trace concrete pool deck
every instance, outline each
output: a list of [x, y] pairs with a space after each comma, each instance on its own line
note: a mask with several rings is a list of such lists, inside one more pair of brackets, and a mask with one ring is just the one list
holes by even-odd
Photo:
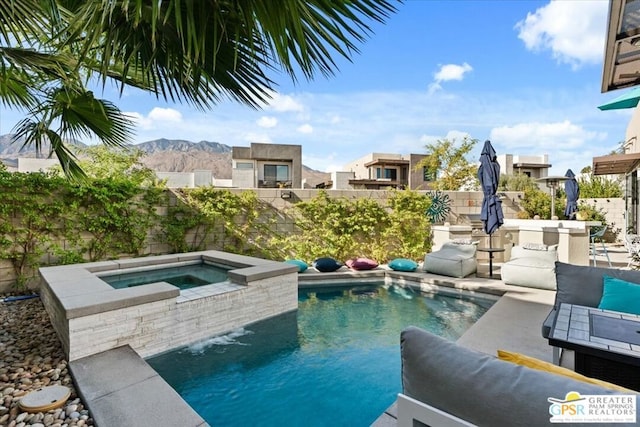
[[[498, 348], [520, 352], [551, 362], [551, 348], [541, 335], [540, 326], [554, 302], [555, 291], [550, 291], [506, 285], [499, 280], [480, 277], [457, 279], [422, 272], [410, 273], [394, 272], [383, 267], [372, 271], [360, 272], [343, 269], [334, 273], [317, 273], [310, 271], [297, 275], [301, 288], [328, 281], [343, 282], [367, 282], [391, 279], [398, 283], [414, 286], [429, 292], [440, 291], [452, 293], [486, 294], [496, 296], [500, 299], [457, 341], [461, 344], [492, 355]], [[129, 425], [156, 427], [180, 425], [191, 426], [204, 426], [209, 425], [135, 352], [126, 346], [70, 362], [70, 366], [79, 392], [97, 424], [102, 427]], [[373, 423], [377, 426], [396, 426], [395, 405], [389, 402], [391, 406]], [[511, 332], [515, 326], [520, 333], [514, 336]], [[175, 424], [176, 415], [181, 420]], [[481, 266], [480, 275], [486, 266]], [[148, 411], [155, 412], [151, 416]]]

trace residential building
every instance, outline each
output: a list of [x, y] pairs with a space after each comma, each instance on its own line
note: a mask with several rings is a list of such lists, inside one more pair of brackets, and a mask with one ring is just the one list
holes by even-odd
[[504, 155], [498, 155], [496, 160], [500, 166], [501, 174], [510, 175], [514, 175], [520, 173], [535, 179], [546, 177], [551, 166], [548, 159], [548, 154], [538, 155], [539, 156], [531, 155], [524, 156], [522, 155], [502, 154]]
[[302, 188], [302, 145], [271, 144], [263, 143], [251, 143], [249, 147], [232, 147], [232, 182], [234, 187], [243, 188]]
[[354, 189], [372, 189], [405, 188], [416, 190], [424, 190], [429, 189], [429, 182], [433, 181], [434, 177], [429, 176], [425, 167], [418, 167], [419, 162], [427, 155], [413, 154], [406, 155], [385, 153], [370, 153], [365, 156], [344, 166], [344, 171], [353, 173], [353, 178], [348, 180], [349, 186]]
[[618, 89], [636, 87], [632, 91], [598, 108], [602, 110], [636, 108], [627, 127], [623, 147], [623, 153], [594, 157], [592, 170], [594, 175], [625, 175], [624, 191], [625, 197], [625, 210], [626, 224], [625, 233], [638, 233], [640, 229], [640, 211], [639, 207], [640, 193], [640, 184], [638, 180], [638, 171], [640, 167], [640, 110], [637, 106], [640, 99], [640, 80], [637, 75], [640, 65], [640, 22], [638, 18], [640, 12], [640, 1], [611, 0], [609, 4], [604, 61], [601, 90], [603, 93]]

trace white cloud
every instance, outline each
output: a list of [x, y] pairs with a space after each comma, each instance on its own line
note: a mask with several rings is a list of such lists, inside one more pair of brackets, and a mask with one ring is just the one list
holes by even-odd
[[566, 121], [551, 123], [542, 123], [534, 122], [517, 124], [513, 126], [505, 126], [493, 128], [490, 133], [490, 139], [495, 143], [510, 149], [517, 149], [530, 148], [542, 150], [575, 149], [582, 146], [591, 141], [599, 139], [603, 136], [596, 132], [587, 131], [581, 126], [576, 125], [567, 120]]
[[297, 129], [298, 132], [305, 134], [309, 134], [313, 133], [313, 128], [312, 126], [308, 124], [306, 124], [299, 126]]
[[429, 93], [432, 93], [442, 88], [441, 83], [454, 80], [459, 81], [463, 80], [465, 74], [472, 71], [474, 69], [466, 62], [461, 65], [453, 64], [449, 64], [441, 65], [439, 70], [434, 74], [434, 80], [429, 86]]
[[292, 96], [279, 94], [280, 93], [273, 92], [271, 95], [272, 98], [268, 101], [265, 108], [279, 112], [304, 112], [304, 105], [297, 101]]
[[469, 133], [464, 131], [454, 130], [450, 130], [444, 135], [435, 136], [433, 135], [423, 135], [420, 137], [420, 141], [423, 145], [436, 143], [439, 140], [446, 139], [451, 141], [455, 140], [458, 143], [462, 141], [466, 137], [470, 137]]
[[182, 122], [182, 114], [177, 110], [170, 108], [164, 108], [154, 107], [148, 115], [148, 118], [153, 121], [160, 122]]
[[466, 62], [461, 65], [454, 64], [450, 64], [442, 65], [439, 71], [434, 74], [434, 80], [437, 82], [441, 82], [455, 80], [459, 81], [462, 80], [465, 74], [473, 70], [473, 68]]
[[528, 13], [526, 18], [518, 22], [515, 27], [518, 31], [518, 36], [525, 44], [526, 48], [532, 51], [550, 50], [554, 58], [561, 63], [568, 63], [575, 69], [584, 64], [596, 64], [602, 62], [606, 29], [606, 22], [608, 11], [608, 1], [559, 1], [555, 0], [533, 13]]
[[152, 126], [152, 121], [148, 119], [139, 113], [135, 112], [124, 112], [123, 114], [129, 118], [131, 120], [139, 127], [143, 129], [150, 129]]
[[261, 127], [266, 128], [272, 128], [276, 126], [278, 122], [277, 118], [269, 116], [263, 116], [257, 120], [256, 124]]
[[183, 118], [181, 113], [177, 110], [169, 108], [160, 108], [156, 107], [151, 110], [147, 116], [145, 116], [137, 112], [125, 112], [124, 114], [136, 123], [141, 129], [146, 130], [152, 129], [158, 127], [162, 127], [169, 123], [174, 124], [182, 122]]

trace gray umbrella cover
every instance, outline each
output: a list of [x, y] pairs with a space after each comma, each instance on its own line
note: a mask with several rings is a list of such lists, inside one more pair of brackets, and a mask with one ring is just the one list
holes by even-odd
[[500, 166], [496, 160], [496, 153], [489, 140], [486, 140], [480, 156], [480, 166], [478, 170], [478, 178], [484, 195], [481, 212], [481, 219], [484, 225], [484, 231], [490, 235], [503, 224], [504, 218], [500, 198], [496, 195], [500, 174]]
[[565, 176], [571, 178], [565, 181], [564, 185], [567, 201], [564, 213], [565, 217], [569, 219], [575, 219], [575, 215], [578, 209], [577, 202], [579, 198], [579, 186], [571, 169], [568, 169]]

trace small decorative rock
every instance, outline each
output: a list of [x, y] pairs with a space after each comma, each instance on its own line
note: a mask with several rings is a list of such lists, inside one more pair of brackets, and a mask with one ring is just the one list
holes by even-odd
[[[40, 300], [38, 298], [0, 305], [0, 426], [13, 427], [93, 427], [93, 422], [83, 402], [78, 398], [62, 347]], [[67, 407], [34, 413], [29, 413], [20, 409], [20, 401], [32, 392], [52, 386], [64, 386], [70, 390], [70, 398], [67, 402]]]

